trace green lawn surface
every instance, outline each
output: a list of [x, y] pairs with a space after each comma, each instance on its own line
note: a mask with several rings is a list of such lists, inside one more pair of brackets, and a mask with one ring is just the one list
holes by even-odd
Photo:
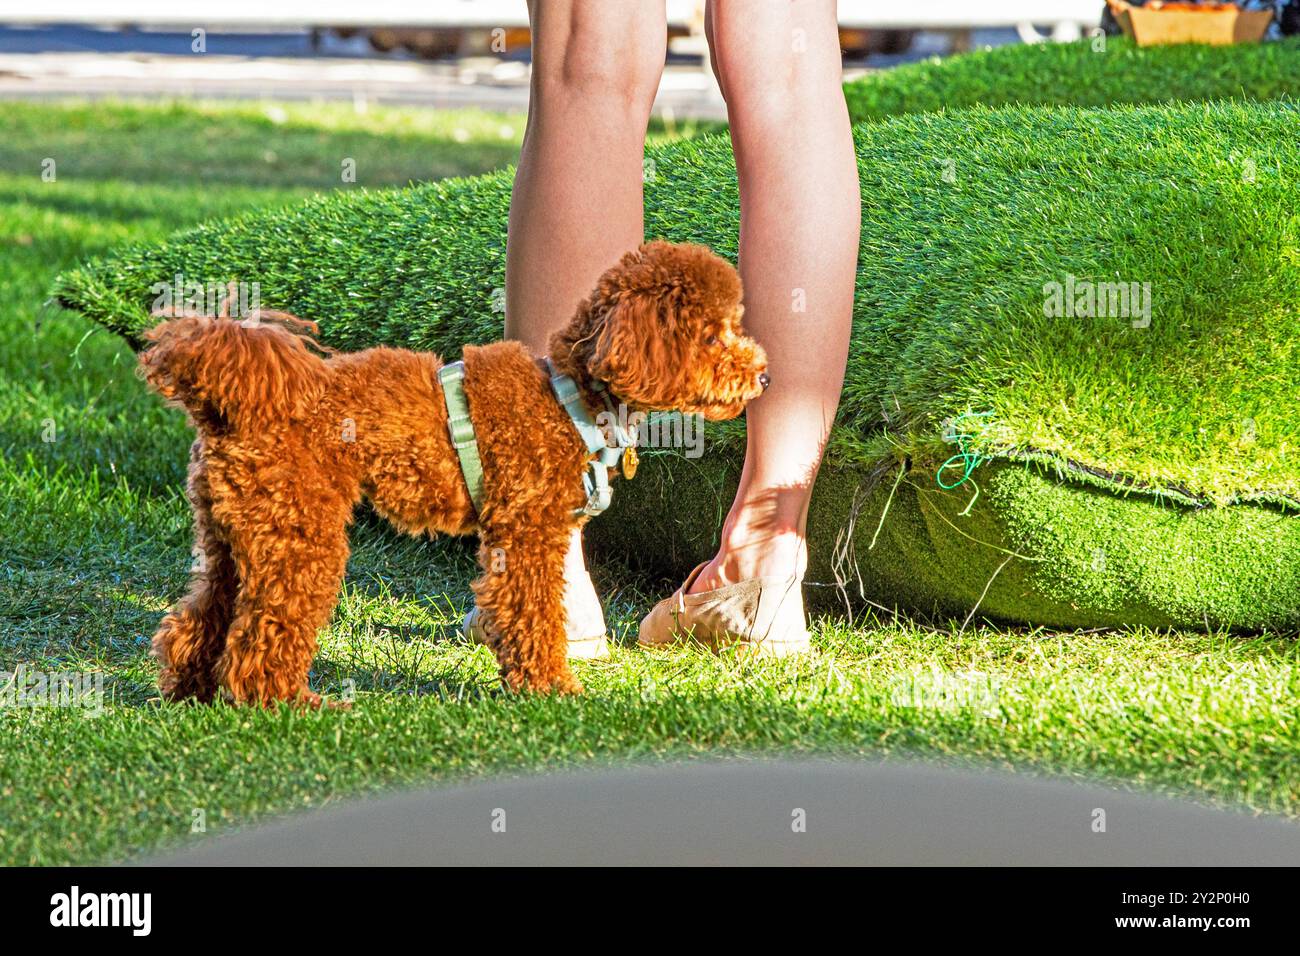
[[[488, 651], [463, 643], [457, 625], [475, 572], [468, 542], [405, 540], [370, 518], [360, 519], [343, 600], [323, 641], [312, 684], [325, 693], [356, 693], [349, 713], [161, 705], [147, 645], [160, 614], [185, 588], [190, 559], [188, 510], [180, 493], [189, 434], [178, 412], [164, 409], [134, 376], [132, 355], [120, 340], [45, 303], [54, 274], [125, 241], [153, 240], [206, 218], [352, 186], [339, 180], [342, 159], [357, 158], [358, 186], [377, 187], [442, 175], [475, 173], [510, 162], [521, 126], [518, 118], [378, 109], [365, 113], [292, 107], [0, 104], [0, 148], [0, 621], [0, 671], [103, 674], [106, 703], [101, 713], [66, 707], [0, 707], [0, 862], [61, 864], [117, 860], [193, 840], [194, 811], [203, 810], [209, 835], [276, 814], [317, 807], [384, 787], [633, 759], [787, 752], [916, 756], [1090, 778], [1291, 816], [1300, 812], [1296, 702], [1300, 697], [1300, 652], [1291, 634], [1244, 638], [1137, 630], [1095, 633], [1000, 629], [959, 622], [931, 627], [891, 617], [813, 620], [816, 653], [802, 661], [756, 663], [691, 649], [651, 655], [634, 648], [635, 621], [673, 582], [647, 580], [614, 563], [595, 569], [616, 646], [611, 661], [576, 665], [589, 692], [578, 700], [503, 695]], [[56, 181], [40, 176], [46, 158], [56, 159]]]

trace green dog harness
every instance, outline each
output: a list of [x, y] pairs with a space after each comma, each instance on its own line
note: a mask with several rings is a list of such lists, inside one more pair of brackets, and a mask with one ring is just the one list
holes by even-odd
[[476, 513], [481, 513], [484, 493], [484, 481], [482, 463], [463, 385], [465, 370], [463, 360], [442, 366], [438, 373], [447, 409], [450, 437], [457, 454], [465, 483]]
[[593, 387], [599, 392], [605, 405], [609, 419], [608, 438], [606, 431], [592, 419], [572, 378], [558, 372], [548, 356], [546, 360], [553, 391], [583, 440], [591, 457], [583, 474], [584, 491], [587, 497], [586, 505], [576, 510], [578, 514], [596, 515], [607, 509], [613, 494], [609, 482], [608, 469], [621, 466], [625, 477], [632, 478], [637, 465], [636, 444], [636, 429], [621, 423], [616, 408], [602, 382], [596, 382]]
[[[603, 382], [594, 384], [601, 396], [610, 419], [608, 432], [593, 420], [573, 379], [558, 372], [548, 357], [546, 361], [553, 392], [581, 437], [590, 457], [582, 478], [586, 502], [575, 514], [594, 516], [607, 509], [613, 497], [607, 470], [621, 465], [624, 475], [631, 479], [637, 467], [636, 428], [622, 423]], [[484, 479], [482, 463], [463, 384], [465, 373], [463, 360], [442, 366], [439, 373], [448, 415], [449, 432], [471, 500], [477, 513], [481, 513], [484, 496]]]

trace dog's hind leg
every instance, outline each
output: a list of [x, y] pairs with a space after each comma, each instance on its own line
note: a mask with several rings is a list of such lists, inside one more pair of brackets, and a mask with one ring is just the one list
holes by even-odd
[[579, 693], [584, 689], [568, 667], [563, 598], [564, 584], [564, 556], [569, 537], [568, 527], [536, 529], [514, 525], [501, 529], [489, 527], [482, 531], [479, 558], [484, 573], [472, 586], [493, 638], [492, 646], [500, 665], [502, 679], [508, 687], [546, 692]]
[[152, 652], [162, 665], [159, 681], [160, 691], [166, 700], [180, 700], [193, 697], [202, 702], [210, 702], [217, 689], [216, 665], [225, 646], [227, 632], [232, 618], [238, 582], [229, 544], [224, 540], [211, 515], [211, 495], [204, 463], [202, 441], [201, 437], [193, 443], [187, 492], [194, 514], [193, 575], [188, 593], [161, 622], [152, 642]]
[[323, 496], [294, 504], [284, 501], [284, 489], [277, 489], [280, 498], [258, 502], [242, 501], [232, 545], [241, 585], [223, 654], [217, 668], [220, 684], [236, 702], [268, 704], [278, 701], [295, 701], [318, 707], [321, 699], [308, 688], [308, 674], [318, 646], [317, 634], [328, 622], [336, 604], [349, 553], [346, 528], [352, 505], [341, 497], [329, 501]]

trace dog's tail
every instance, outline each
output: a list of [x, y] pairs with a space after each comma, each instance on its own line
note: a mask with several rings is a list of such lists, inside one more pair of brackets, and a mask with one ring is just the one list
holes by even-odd
[[304, 414], [324, 395], [328, 370], [313, 340], [283, 321], [244, 321], [225, 317], [189, 316], [165, 321], [144, 335], [151, 344], [139, 357], [139, 373], [160, 395], [185, 407], [198, 426], [222, 430], [260, 428]]

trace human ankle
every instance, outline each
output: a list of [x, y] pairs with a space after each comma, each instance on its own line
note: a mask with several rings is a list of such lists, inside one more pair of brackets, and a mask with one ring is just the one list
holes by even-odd
[[760, 535], [747, 536], [740, 534], [725, 535], [717, 553], [706, 569], [701, 584], [715, 587], [758, 578], [801, 578], [806, 568], [806, 543], [802, 534], [795, 528], [776, 531], [766, 530]]

